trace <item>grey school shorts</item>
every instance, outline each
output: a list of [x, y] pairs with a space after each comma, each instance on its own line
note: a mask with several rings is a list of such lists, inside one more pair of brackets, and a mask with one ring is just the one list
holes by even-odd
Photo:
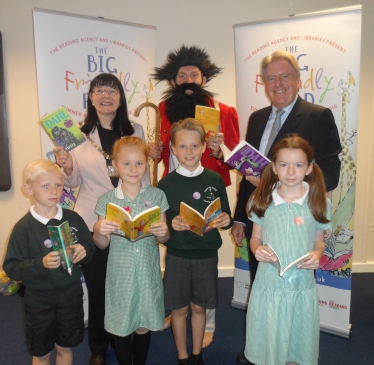
[[213, 309], [218, 307], [218, 255], [212, 258], [202, 259], [187, 259], [168, 254], [166, 256], [166, 265], [163, 282], [164, 286], [165, 310], [174, 310], [186, 307], [191, 302], [206, 309]]

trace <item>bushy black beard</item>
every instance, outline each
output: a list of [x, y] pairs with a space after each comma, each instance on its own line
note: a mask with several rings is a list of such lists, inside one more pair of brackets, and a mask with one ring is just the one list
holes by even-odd
[[[177, 122], [186, 118], [195, 118], [195, 109], [196, 105], [210, 106], [209, 99], [213, 99], [214, 94], [202, 88], [201, 86], [194, 83], [182, 83], [184, 84], [172, 86], [165, 92], [163, 98], [166, 102], [165, 113], [169, 120], [171, 124]], [[194, 92], [190, 95], [187, 95], [185, 90], [191, 90]]]

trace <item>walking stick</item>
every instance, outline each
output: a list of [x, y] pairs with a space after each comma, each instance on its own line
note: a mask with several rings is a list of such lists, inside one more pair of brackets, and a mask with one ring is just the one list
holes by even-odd
[[[160, 111], [158, 107], [154, 104], [150, 102], [146, 102], [141, 104], [136, 108], [134, 114], [137, 118], [138, 117], [141, 110], [145, 107], [151, 107], [155, 109], [156, 116], [155, 125], [155, 141], [154, 141], [157, 146], [159, 145], [160, 124]], [[157, 176], [158, 164], [158, 158], [154, 158], [156, 159], [153, 159], [154, 163], [154, 168], [153, 172], [152, 185], [156, 187], [158, 182]]]

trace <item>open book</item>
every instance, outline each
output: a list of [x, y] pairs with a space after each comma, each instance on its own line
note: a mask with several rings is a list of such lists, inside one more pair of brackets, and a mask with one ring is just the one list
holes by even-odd
[[66, 220], [65, 222], [58, 226], [47, 226], [50, 237], [52, 244], [53, 250], [58, 252], [60, 256], [61, 263], [64, 269], [72, 276], [73, 264], [73, 250], [69, 246], [74, 244], [69, 224]]
[[270, 160], [259, 152], [259, 151], [245, 141], [243, 140], [231, 151], [223, 144], [220, 146], [223, 153], [224, 162], [231, 167], [239, 171], [246, 176], [252, 176], [259, 177], [262, 171], [270, 162]]
[[143, 211], [135, 216], [134, 218], [131, 218], [130, 214], [123, 208], [113, 203], [108, 203], [107, 206], [106, 219], [120, 224], [120, 229], [112, 233], [120, 235], [124, 237], [133, 242], [134, 242], [147, 236], [153, 235], [149, 232], [149, 229], [152, 224], [160, 222], [161, 212], [160, 207], [156, 206]]
[[199, 120], [204, 126], [205, 130], [207, 133], [207, 138], [209, 138], [209, 136], [214, 136], [215, 133], [220, 132], [220, 110], [215, 108], [197, 105], [196, 104], [195, 113], [195, 119]]
[[274, 254], [277, 259], [276, 263], [275, 261], [270, 263], [277, 268], [279, 272], [279, 276], [282, 277], [286, 271], [297, 264], [308, 260], [310, 256], [308, 255], [310, 254], [306, 254], [300, 257], [289, 264], [284, 268], [283, 267], [278, 255], [277, 254], [270, 244], [265, 244], [263, 247], [272, 257]]
[[183, 202], [180, 203], [180, 214], [183, 218], [183, 223], [190, 225], [190, 230], [200, 236], [202, 236], [210, 231], [215, 228], [213, 226], [212, 220], [218, 216], [218, 214], [222, 212], [221, 203], [220, 198], [216, 198], [205, 210], [204, 215], [202, 215], [197, 211], [188, 205]]
[[42, 118], [40, 122], [42, 126], [48, 134], [56, 146], [64, 146], [65, 151], [69, 152], [70, 151], [86, 141], [85, 137], [78, 126], [74, 122], [65, 107], [61, 107], [61, 108], [53, 112]]

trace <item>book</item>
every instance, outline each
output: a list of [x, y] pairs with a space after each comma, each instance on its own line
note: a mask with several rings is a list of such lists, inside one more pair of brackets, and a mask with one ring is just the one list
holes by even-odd
[[73, 264], [73, 251], [70, 246], [74, 244], [70, 227], [68, 222], [66, 221], [58, 226], [47, 226], [51, 241], [53, 250], [58, 252], [60, 256], [61, 263], [64, 269], [72, 276]]
[[231, 167], [239, 171], [246, 176], [252, 176], [259, 177], [264, 168], [271, 162], [267, 157], [263, 155], [256, 149], [248, 143], [243, 140], [231, 151], [223, 144], [220, 146], [223, 153], [224, 162]]
[[42, 126], [56, 146], [64, 146], [66, 152], [68, 152], [75, 148], [81, 144], [86, 141], [84, 136], [80, 129], [75, 123], [72, 118], [69, 114], [65, 107], [61, 107], [61, 108], [49, 114], [40, 120]]
[[180, 203], [180, 211], [179, 215], [183, 217], [183, 222], [189, 225], [192, 232], [202, 237], [204, 235], [213, 229], [214, 229], [212, 220], [217, 217], [222, 211], [221, 202], [220, 197], [211, 202], [205, 210], [203, 215], [193, 208], [187, 204], [183, 202]]
[[160, 222], [161, 214], [161, 210], [159, 206], [155, 206], [143, 211], [132, 218], [128, 211], [121, 207], [113, 203], [107, 203], [106, 219], [115, 222], [120, 225], [120, 229], [112, 233], [120, 235], [126, 238], [132, 242], [134, 242], [147, 236], [153, 235], [149, 232], [149, 229], [152, 224]]
[[270, 263], [277, 268], [279, 273], [279, 276], [282, 277], [286, 271], [297, 264], [308, 260], [310, 256], [308, 255], [310, 254], [306, 254], [298, 258], [283, 268], [282, 264], [278, 255], [271, 245], [267, 243], [263, 247], [272, 257], [274, 254], [277, 259], [276, 263], [275, 261]]
[[205, 129], [207, 133], [207, 138], [212, 137], [218, 132], [220, 132], [220, 110], [215, 108], [197, 105], [196, 104], [195, 113], [195, 119], [196, 119], [203, 123]]

